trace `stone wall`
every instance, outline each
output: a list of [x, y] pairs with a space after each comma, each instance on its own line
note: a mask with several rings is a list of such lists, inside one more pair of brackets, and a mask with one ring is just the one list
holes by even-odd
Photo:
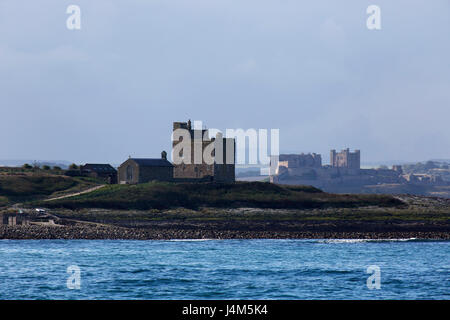
[[30, 221], [30, 219], [27, 215], [23, 214], [15, 213], [8, 213], [4, 214], [0, 214], [0, 224], [9, 226], [24, 225], [29, 225]]
[[200, 179], [206, 176], [214, 177], [214, 165], [209, 165], [204, 163], [202, 164], [184, 164], [174, 165], [173, 172], [173, 178], [181, 178]]
[[322, 159], [320, 154], [313, 153], [311, 154], [305, 154], [280, 154], [279, 159], [280, 165], [290, 168], [300, 168], [309, 167], [320, 168], [322, 165]]
[[140, 167], [139, 172], [139, 183], [144, 183], [149, 182], [154, 180], [163, 181], [173, 181], [173, 167], [153, 166], [155, 167]]
[[233, 164], [216, 164], [214, 167], [214, 181], [216, 182], [227, 183], [231, 183], [235, 182], [235, 165]]
[[159, 166], [141, 166], [136, 163], [133, 159], [127, 159], [118, 169], [118, 179], [119, 183], [135, 184], [140, 183], [144, 183], [149, 182], [154, 180], [163, 181], [173, 181], [173, 167]]

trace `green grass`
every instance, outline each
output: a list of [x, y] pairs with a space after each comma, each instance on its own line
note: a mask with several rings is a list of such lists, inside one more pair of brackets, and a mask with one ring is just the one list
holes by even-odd
[[446, 223], [450, 222], [450, 209], [446, 207], [430, 211], [425, 211], [412, 207], [404, 207], [400, 208], [394, 207], [384, 208], [372, 207], [350, 208], [298, 209], [248, 209], [237, 209], [204, 207], [197, 210], [182, 208], [159, 210], [155, 209], [149, 210], [127, 210], [93, 209], [89, 208], [73, 210], [63, 209], [58, 209], [54, 212], [61, 218], [78, 220], [117, 225], [149, 224], [161, 222], [165, 225], [172, 225], [172, 223], [178, 223], [182, 225], [190, 222], [228, 222], [239, 221], [259, 223], [278, 222], [284, 223], [299, 222], [322, 222], [326, 223], [345, 222], [361, 222], [365, 221], [389, 223], [409, 222]]
[[90, 178], [75, 178], [63, 176], [44, 174], [32, 174], [30, 175], [0, 175], [0, 206], [7, 205], [16, 202], [28, 201], [45, 198], [56, 193], [58, 195], [64, 194], [66, 192], [77, 191], [80, 189], [87, 188], [92, 185], [97, 185], [97, 183]]
[[173, 183], [153, 182], [139, 185], [110, 185], [93, 192], [75, 197], [45, 203], [45, 207], [74, 209], [89, 208], [98, 208], [124, 210], [141, 210], [179, 208], [197, 209], [201, 207], [230, 208], [248, 207], [261, 208], [286, 209], [335, 208], [351, 208], [372, 206], [385, 207], [402, 206], [403, 202], [391, 196], [385, 195], [345, 195], [329, 194], [310, 186], [283, 186], [260, 182], [241, 182], [233, 184], [193, 183]]
[[0, 197], [0, 207], [5, 206], [8, 204], [9, 204], [9, 199], [7, 197], [1, 196]]
[[0, 194], [4, 196], [11, 196], [15, 197], [26, 196], [49, 195], [56, 191], [70, 188], [75, 185], [75, 181], [62, 176], [23, 176], [16, 175], [12, 176], [0, 176]]

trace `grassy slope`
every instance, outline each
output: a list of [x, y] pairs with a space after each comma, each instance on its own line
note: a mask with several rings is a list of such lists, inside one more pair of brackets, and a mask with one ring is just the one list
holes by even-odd
[[75, 192], [81, 189], [85, 189], [89, 187], [97, 184], [94, 180], [87, 178], [75, 178], [63, 176], [53, 175], [35, 174], [37, 175], [0, 175], [0, 206], [9, 204], [20, 201], [26, 201], [40, 199], [55, 194], [59, 195], [68, 192]]
[[181, 207], [195, 209], [202, 207], [231, 208], [245, 207], [264, 208], [286, 208], [297, 209], [320, 208], [349, 208], [373, 206], [386, 207], [401, 206], [402, 202], [391, 196], [383, 195], [340, 195], [324, 193], [314, 187], [300, 186], [283, 186], [258, 182], [243, 182], [225, 185], [208, 183], [194, 184], [177, 184], [157, 182], [138, 185], [111, 185], [91, 193], [67, 199], [63, 199], [45, 203], [45, 207], [76, 209], [85, 208], [126, 209], [143, 210], [176, 208]]
[[148, 223], [165, 222], [170, 223], [174, 222], [183, 223], [190, 221], [217, 222], [222, 221], [285, 222], [298, 221], [309, 222], [325, 222], [344, 221], [348, 222], [377, 221], [386, 223], [405, 222], [410, 221], [414, 222], [421, 221], [437, 223], [448, 223], [450, 219], [450, 209], [445, 209], [423, 212], [416, 208], [366, 208], [312, 209], [299, 210], [283, 209], [237, 209], [215, 208], [202, 208], [198, 210], [193, 210], [181, 208], [176, 209], [158, 210], [153, 209], [145, 211], [135, 210], [86, 209], [76, 210], [59, 209], [56, 214], [62, 218], [121, 225], [122, 223], [129, 224], [137, 223], [142, 225]]

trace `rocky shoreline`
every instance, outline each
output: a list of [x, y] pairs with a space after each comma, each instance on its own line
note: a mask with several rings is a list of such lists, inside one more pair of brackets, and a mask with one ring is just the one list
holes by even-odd
[[151, 210], [147, 211], [131, 210], [88, 209], [72, 210], [57, 209], [49, 210], [44, 214], [37, 214], [31, 210], [23, 209], [29, 219], [17, 225], [0, 225], [0, 239], [118, 239], [141, 240], [194, 239], [412, 239], [424, 239], [450, 240], [450, 200], [445, 199], [410, 196], [398, 197], [406, 205], [400, 208], [381, 208], [377, 206], [357, 208], [291, 209], [231, 208], [212, 208], [206, 207], [196, 210], [181, 208], [165, 210]]
[[295, 231], [245, 230], [218, 230], [202, 228], [200, 229], [175, 229], [153, 228], [129, 228], [101, 225], [44, 226], [31, 225], [29, 226], [0, 226], [0, 239], [33, 239], [37, 240], [44, 239], [75, 239], [98, 240], [104, 239], [119, 240], [159, 240], [182, 239], [409, 239], [414, 238], [419, 239], [450, 240], [450, 232], [442, 231], [338, 231]]

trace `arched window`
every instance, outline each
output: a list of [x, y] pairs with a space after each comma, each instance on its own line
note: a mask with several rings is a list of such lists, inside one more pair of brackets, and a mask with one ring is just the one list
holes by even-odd
[[127, 181], [130, 182], [133, 180], [133, 167], [130, 165], [128, 165], [126, 171]]

